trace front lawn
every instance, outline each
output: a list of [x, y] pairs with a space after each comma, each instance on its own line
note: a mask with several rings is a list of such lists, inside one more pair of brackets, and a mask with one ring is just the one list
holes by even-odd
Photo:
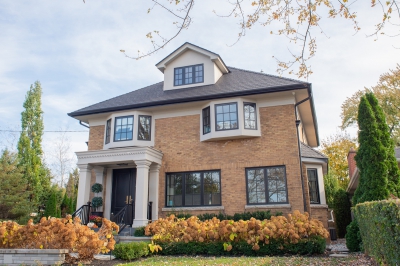
[[[281, 257], [203, 257], [199, 256], [195, 257], [185, 257], [155, 256], [125, 264], [118, 264], [123, 266], [140, 265], [286, 265], [350, 265], [359, 260], [358, 256], [352, 255], [346, 258], [318, 257], [303, 257], [299, 256]], [[361, 264], [365, 266], [369, 264]]]

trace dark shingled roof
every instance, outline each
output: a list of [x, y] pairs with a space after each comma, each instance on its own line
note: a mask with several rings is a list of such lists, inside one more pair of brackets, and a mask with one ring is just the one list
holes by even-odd
[[323, 159], [327, 160], [329, 158], [320, 152], [312, 148], [304, 143], [301, 143], [301, 153], [302, 157], [311, 158]]
[[297, 89], [305, 89], [311, 87], [310, 83], [275, 76], [262, 73], [249, 71], [231, 67], [228, 68], [232, 73], [224, 74], [215, 84], [195, 87], [163, 91], [163, 81], [144, 88], [133, 91], [87, 107], [78, 110], [68, 114], [73, 117], [76, 116], [137, 108], [164, 105], [169, 104], [189, 102], [205, 100], [256, 94], [283, 91]]

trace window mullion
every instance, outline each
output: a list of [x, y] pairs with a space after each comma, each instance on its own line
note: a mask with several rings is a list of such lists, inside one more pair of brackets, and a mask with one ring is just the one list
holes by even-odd
[[186, 85], [186, 80], [185, 82], [186, 78], [186, 74], [185, 67], [182, 67], [182, 85]]

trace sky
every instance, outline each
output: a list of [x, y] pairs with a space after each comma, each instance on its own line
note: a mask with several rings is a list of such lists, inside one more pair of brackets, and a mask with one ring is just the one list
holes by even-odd
[[[232, 46], [238, 36], [239, 28], [238, 19], [218, 17], [213, 11], [223, 15], [228, 13], [229, 3], [224, 0], [202, 0], [196, 2], [192, 15], [193, 22], [189, 29], [184, 30], [163, 49], [151, 56], [138, 60], [129, 59], [119, 50], [124, 49], [128, 55], [136, 56], [138, 50], [145, 52], [152, 48], [146, 33], [157, 30], [165, 37], [172, 36], [177, 31], [171, 14], [159, 7], [147, 12], [152, 6], [151, 1], [126, 0], [114, 1], [87, 0], [61, 1], [40, 0], [34, 1], [14, 1], [0, 0], [0, 149], [9, 148], [14, 150], [20, 133], [6, 130], [20, 130], [20, 118], [26, 93], [35, 81], [40, 81], [43, 89], [42, 103], [45, 131], [43, 138], [43, 146], [48, 164], [52, 164], [55, 144], [65, 137], [70, 144], [69, 155], [74, 161], [74, 152], [87, 150], [88, 130], [66, 114], [78, 109], [162, 81], [163, 75], [154, 65], [185, 42], [190, 42], [219, 54], [227, 65], [235, 67], [277, 75], [277, 65], [274, 57], [287, 60], [290, 56], [289, 49], [299, 49], [299, 44], [290, 44], [286, 37], [269, 34], [271, 30], [276, 32], [276, 25], [252, 27], [239, 42]], [[380, 36], [377, 41], [367, 36], [373, 32], [373, 26], [381, 20], [379, 8], [371, 8], [369, 1], [357, 1], [350, 6], [356, 10], [361, 30], [355, 34], [351, 22], [340, 18], [321, 20], [322, 32], [313, 32], [317, 38], [317, 55], [309, 62], [314, 73], [307, 79], [312, 85], [318, 123], [320, 141], [335, 133], [340, 125], [341, 104], [356, 91], [376, 84], [381, 74], [395, 68], [400, 59], [399, 38]], [[284, 77], [298, 78], [285, 72]], [[355, 136], [356, 127], [348, 131]], [[63, 133], [49, 131], [81, 131]], [[161, 0], [168, 7], [170, 1]]]

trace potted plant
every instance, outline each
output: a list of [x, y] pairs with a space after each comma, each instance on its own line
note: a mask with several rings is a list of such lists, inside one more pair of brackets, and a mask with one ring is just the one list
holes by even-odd
[[103, 185], [99, 183], [95, 183], [92, 187], [92, 192], [95, 193], [96, 193], [96, 195], [92, 200], [92, 207], [93, 207], [95, 211], [92, 211], [92, 215], [97, 215], [95, 216], [103, 217], [103, 212], [98, 210], [102, 205], [103, 207], [103, 200], [102, 196], [98, 196], [97, 194], [101, 193], [103, 190]]

